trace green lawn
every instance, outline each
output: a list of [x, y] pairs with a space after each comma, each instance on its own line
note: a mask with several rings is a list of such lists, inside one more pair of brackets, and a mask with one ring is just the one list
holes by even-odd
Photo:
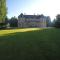
[[25, 29], [19, 29], [5, 30], [0, 30], [0, 60], [60, 60], [60, 29], [50, 28], [43, 28], [45, 29], [39, 28], [27, 28]]

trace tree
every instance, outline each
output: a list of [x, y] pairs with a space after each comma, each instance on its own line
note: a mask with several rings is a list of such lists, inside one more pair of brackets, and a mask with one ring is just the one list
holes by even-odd
[[52, 22], [52, 27], [56, 26], [55, 25], [56, 19], [54, 18]]
[[47, 27], [51, 27], [51, 19], [48, 15], [46, 20], [47, 24]]
[[10, 27], [18, 27], [18, 19], [16, 17], [12, 17], [9, 21], [10, 25]]
[[9, 20], [10, 19], [6, 16], [5, 20], [5, 24], [7, 24]]
[[0, 0], [0, 28], [4, 26], [5, 24], [5, 20], [7, 12], [6, 5], [6, 0]]
[[56, 17], [55, 25], [53, 25], [57, 28], [60, 28], [60, 15], [59, 13]]

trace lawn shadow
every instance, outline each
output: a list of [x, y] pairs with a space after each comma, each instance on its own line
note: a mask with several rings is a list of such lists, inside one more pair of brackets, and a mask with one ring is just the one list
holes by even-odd
[[44, 29], [42, 30], [31, 31], [25, 32], [19, 32], [8, 34], [4, 36], [0, 36], [0, 60], [6, 60], [4, 59], [9, 60], [60, 60], [60, 47], [59, 49], [60, 45], [60, 40], [59, 42], [60, 38], [60, 33], [59, 35], [60, 31], [59, 29]]

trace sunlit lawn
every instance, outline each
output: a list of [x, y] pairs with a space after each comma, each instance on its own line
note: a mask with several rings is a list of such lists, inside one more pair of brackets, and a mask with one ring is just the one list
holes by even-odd
[[39, 28], [25, 28], [21, 29], [16, 29], [4, 30], [0, 30], [0, 36], [6, 35], [11, 33], [22, 32], [33, 31], [38, 30], [42, 30]]
[[46, 28], [42, 29], [44, 28], [25, 28], [23, 29], [18, 29], [4, 30], [0, 30], [0, 60], [60, 60], [60, 29], [48, 28], [50, 29]]

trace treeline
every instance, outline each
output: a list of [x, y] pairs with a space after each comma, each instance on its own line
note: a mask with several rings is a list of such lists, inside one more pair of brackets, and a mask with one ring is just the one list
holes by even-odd
[[6, 25], [6, 29], [8, 27], [18, 27], [18, 20], [15, 16], [9, 19], [8, 16], [5, 21]]
[[[17, 18], [15, 16], [9, 19], [8, 17], [5, 18], [5, 23], [0, 23], [0, 26], [3, 26], [2, 28], [7, 28], [7, 27], [10, 27], [10, 28], [15, 28], [15, 27], [18, 27], [18, 18]], [[49, 22], [50, 21], [49, 18], [47, 19], [47, 27], [55, 27], [55, 28], [60, 28], [60, 14], [57, 15], [56, 18], [53, 20], [52, 24], [51, 22]], [[3, 25], [4, 25], [4, 26]], [[50, 25], [50, 26], [49, 25]], [[1, 28], [1, 27], [0, 27]]]
[[60, 28], [60, 14], [58, 14], [55, 19], [54, 19], [52, 23], [52, 27], [59, 28]]

